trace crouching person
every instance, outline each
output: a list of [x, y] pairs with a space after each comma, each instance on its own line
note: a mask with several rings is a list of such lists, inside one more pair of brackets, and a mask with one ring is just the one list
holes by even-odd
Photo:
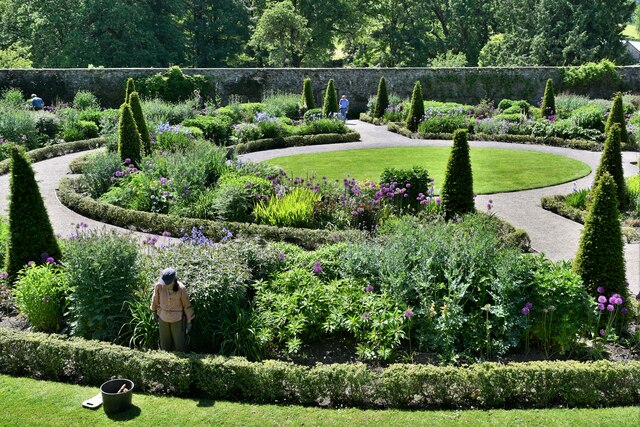
[[192, 307], [190, 303], [187, 291], [184, 285], [178, 281], [176, 270], [172, 268], [166, 268], [162, 273], [160, 278], [154, 287], [150, 309], [153, 313], [154, 320], [159, 323], [160, 349], [167, 351], [174, 351], [185, 352], [186, 343], [186, 334], [188, 334], [191, 328], [191, 323], [195, 315]]

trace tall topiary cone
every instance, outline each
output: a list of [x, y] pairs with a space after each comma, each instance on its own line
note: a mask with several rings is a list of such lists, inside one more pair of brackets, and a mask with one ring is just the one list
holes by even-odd
[[611, 109], [608, 116], [605, 128], [605, 133], [608, 133], [609, 128], [615, 123], [618, 123], [620, 127], [620, 139], [622, 143], [628, 143], [629, 141], [628, 135], [626, 127], [626, 122], [623, 104], [622, 94], [619, 91], [615, 96], [612, 105]]
[[406, 124], [407, 128], [413, 132], [417, 132], [418, 126], [424, 115], [424, 105], [423, 94], [421, 85], [420, 81], [416, 81], [413, 91], [411, 101], [410, 109], [407, 116], [406, 120]]
[[10, 198], [9, 217], [9, 239], [7, 247], [6, 270], [12, 281], [16, 278], [18, 271], [31, 261], [38, 263], [45, 262], [47, 257], [51, 257], [58, 261], [62, 256], [55, 236], [31, 166], [25, 156], [14, 146], [11, 156]]
[[617, 186], [617, 197], [619, 210], [623, 212], [626, 208], [627, 202], [627, 191], [622, 162], [620, 127], [619, 123], [613, 123], [608, 129], [603, 151], [600, 162], [595, 174], [593, 187], [596, 188], [599, 180], [606, 173], [610, 174]]
[[301, 99], [301, 106], [307, 110], [315, 108], [315, 101], [312, 86], [312, 80], [309, 78], [305, 78], [303, 84], [303, 89]]
[[125, 103], [120, 107], [119, 118], [118, 143], [118, 152], [123, 162], [128, 158], [134, 165], [139, 166], [141, 159], [141, 140], [134, 117], [129, 104]]
[[447, 220], [452, 219], [459, 215], [470, 213], [475, 211], [473, 187], [473, 178], [466, 130], [459, 129], [454, 132], [454, 137], [452, 150], [448, 161], [441, 195], [442, 199], [442, 206]]
[[135, 84], [133, 78], [128, 78], [126, 85], [125, 98], [124, 102], [129, 104], [129, 98], [131, 94], [132, 93], [136, 91], [135, 86]]
[[149, 132], [143, 112], [138, 92], [134, 92], [131, 93], [129, 98], [130, 100], [129, 104], [140, 136], [141, 143], [145, 153], [148, 154], [151, 152], [151, 140]]
[[598, 295], [596, 287], [603, 286], [607, 294], [618, 293], [626, 298], [628, 294], [626, 283], [624, 251], [619, 215], [616, 184], [612, 176], [605, 172], [601, 177], [593, 192], [590, 207], [586, 217], [577, 255], [573, 263], [573, 271], [581, 276], [588, 292], [595, 296]]
[[541, 109], [542, 116], [545, 117], [556, 116], [555, 97], [554, 88], [552, 79], [548, 79], [546, 83]]
[[323, 101], [323, 105], [322, 110], [323, 117], [327, 117], [332, 114], [338, 112], [339, 110], [337, 99], [337, 93], [335, 89], [334, 80], [330, 79], [327, 85]]
[[388, 94], [386, 85], [386, 81], [384, 77], [381, 77], [379, 83], [374, 111], [374, 118], [382, 118], [389, 104]]

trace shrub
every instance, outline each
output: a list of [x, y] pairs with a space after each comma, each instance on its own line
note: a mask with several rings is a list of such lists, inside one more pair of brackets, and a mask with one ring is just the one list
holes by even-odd
[[7, 247], [6, 270], [10, 278], [14, 279], [19, 271], [30, 261], [38, 263], [46, 261], [47, 257], [52, 257], [56, 260], [60, 259], [61, 253], [32, 169], [27, 159], [18, 149], [14, 148], [12, 154], [10, 189], [9, 224], [9, 241]]
[[209, 116], [199, 116], [193, 119], [185, 120], [182, 124], [189, 127], [197, 127], [203, 131], [205, 138], [211, 140], [220, 145], [226, 145], [228, 142], [232, 132], [232, 121], [229, 117], [222, 115], [213, 117]]
[[605, 127], [604, 115], [602, 111], [599, 107], [591, 105], [577, 108], [571, 114], [571, 121], [577, 126], [588, 129], [594, 129], [603, 132]]
[[622, 99], [622, 95], [619, 91], [615, 96], [607, 120], [605, 128], [605, 133], [607, 133], [614, 123], [619, 124], [620, 128], [620, 137], [621, 143], [628, 143], [629, 139], [626, 127], [626, 122], [624, 109]]
[[315, 109], [315, 99], [312, 86], [312, 80], [309, 78], [305, 78], [303, 82], [303, 87], [302, 94], [300, 102], [300, 106], [306, 111], [310, 110]]
[[126, 83], [125, 94], [124, 103], [128, 103], [130, 102], [129, 98], [131, 93], [135, 92], [136, 91], [134, 79], [132, 78], [128, 78]]
[[251, 123], [240, 123], [232, 126], [233, 129], [232, 134], [236, 139], [240, 143], [244, 143], [260, 139], [262, 135], [258, 125]]
[[281, 136], [285, 136], [286, 132], [285, 128], [282, 124], [277, 118], [265, 113], [259, 113], [255, 115], [254, 121], [257, 125], [261, 135], [264, 138], [277, 138]]
[[462, 130], [457, 130], [454, 134], [454, 138], [452, 150], [447, 165], [442, 191], [442, 203], [446, 219], [452, 219], [459, 215], [475, 211], [473, 187], [473, 181], [469, 151], [469, 146], [467, 140], [467, 132]]
[[617, 191], [614, 179], [606, 171], [600, 178], [592, 193], [591, 204], [585, 220], [585, 224], [581, 236], [577, 255], [573, 264], [573, 270], [583, 279], [587, 291], [593, 296], [598, 296], [597, 288], [603, 285], [607, 292], [618, 293], [626, 298], [628, 291], [626, 284], [624, 249], [619, 218], [618, 204], [616, 195]]
[[548, 79], [546, 83], [544, 94], [541, 106], [541, 112], [543, 117], [547, 118], [551, 116], [556, 116], [555, 95], [553, 83], [553, 79]]
[[145, 154], [149, 154], [151, 151], [151, 140], [149, 131], [142, 109], [142, 107], [138, 93], [134, 91], [129, 96], [129, 102], [131, 109], [136, 125], [138, 132], [139, 132], [143, 150]]
[[55, 138], [60, 130], [60, 120], [56, 115], [49, 112], [39, 111], [34, 114], [36, 129], [37, 133], [46, 138], [51, 139]]
[[74, 97], [73, 103], [73, 107], [78, 110], [100, 110], [100, 104], [96, 96], [92, 93], [88, 91], [78, 91]]
[[94, 122], [90, 121], [79, 120], [65, 123], [63, 131], [63, 137], [65, 141], [70, 142], [88, 139], [95, 138], [99, 136], [99, 128]]
[[407, 196], [399, 200], [400, 205], [399, 208], [400, 212], [410, 211], [415, 212], [421, 207], [419, 194], [425, 195], [429, 194], [430, 180], [426, 169], [419, 166], [415, 166], [410, 169], [405, 169], [385, 168], [380, 177], [380, 184], [391, 184], [396, 182], [400, 188], [405, 188]]
[[599, 63], [591, 62], [582, 65], [578, 67], [568, 67], [563, 70], [563, 87], [570, 89], [579, 89], [584, 90], [590, 87], [609, 88], [615, 87], [621, 80], [620, 74], [617, 72], [615, 64], [611, 61], [607, 59], [602, 59]]
[[2, 92], [2, 101], [6, 106], [14, 108], [25, 108], [25, 100], [21, 90], [16, 88], [8, 88]]
[[94, 155], [86, 162], [82, 168], [82, 179], [83, 187], [92, 198], [97, 198], [108, 191], [112, 184], [112, 180], [115, 171], [119, 170], [122, 165], [120, 158], [116, 153], [110, 153], [98, 153]]
[[460, 129], [473, 130], [473, 119], [466, 115], [434, 115], [423, 120], [418, 126], [417, 131], [421, 133], [453, 133], [455, 130]]
[[315, 120], [309, 120], [299, 126], [296, 130], [296, 135], [305, 135], [328, 134], [344, 134], [348, 132], [348, 128], [342, 120], [330, 118], [323, 118]]
[[504, 99], [499, 102], [498, 107], [500, 111], [504, 112], [515, 109], [514, 113], [519, 113], [528, 114], [531, 106], [527, 101], [523, 100], [518, 100]]
[[313, 225], [313, 214], [314, 204], [320, 200], [320, 196], [313, 191], [302, 188], [297, 188], [281, 197], [272, 197], [266, 202], [262, 202], [256, 205], [253, 213], [257, 223], [283, 227], [309, 227]]
[[129, 159], [132, 164], [139, 165], [141, 160], [141, 140], [133, 114], [129, 105], [125, 103], [121, 105], [119, 116], [118, 145], [118, 152], [122, 161]]
[[4, 217], [0, 216], [0, 268], [4, 269], [5, 265], [6, 248], [9, 238], [9, 228], [7, 220]]
[[385, 78], [381, 77], [380, 79], [377, 93], [375, 106], [373, 112], [373, 118], [379, 118], [383, 117], [386, 110], [389, 105], [389, 101]]
[[322, 112], [322, 116], [326, 118], [338, 113], [339, 110], [336, 90], [334, 86], [334, 80], [330, 79], [328, 83], [326, 88], [325, 93], [323, 100]]
[[140, 280], [137, 265], [138, 252], [137, 245], [129, 238], [110, 233], [81, 232], [66, 243], [64, 250], [65, 259], [64, 268], [69, 281], [70, 292], [68, 304], [68, 321], [72, 335], [101, 340], [115, 340], [122, 326], [128, 322], [130, 316], [126, 311], [125, 301], [131, 300]]
[[287, 117], [293, 119], [297, 119], [299, 116], [299, 103], [300, 99], [299, 95], [295, 94], [279, 93], [280, 94], [273, 93], [264, 97], [262, 103], [262, 112], [274, 117]]
[[135, 81], [139, 91], [142, 96], [149, 97], [157, 97], [170, 102], [178, 102], [186, 100], [192, 97], [195, 89], [203, 94], [207, 93], [210, 87], [210, 83], [206, 77], [201, 75], [185, 75], [178, 66], [172, 66], [163, 74], [159, 73], [153, 76]]
[[170, 125], [167, 123], [157, 125], [155, 136], [156, 134], [155, 148], [161, 151], [176, 152], [184, 152], [193, 148], [194, 143], [193, 133], [191, 129], [195, 129], [201, 133], [203, 133], [201, 129], [196, 127], [190, 127], [179, 125]]
[[406, 120], [406, 124], [407, 128], [413, 132], [417, 131], [419, 124], [423, 117], [424, 113], [424, 108], [422, 87], [420, 81], [416, 81], [412, 94], [410, 108], [407, 115]]
[[565, 203], [569, 206], [578, 209], [582, 210], [586, 210], [589, 197], [589, 189], [584, 189], [578, 190], [574, 189], [574, 191], [565, 197]]
[[196, 106], [192, 100], [179, 103], [170, 103], [157, 99], [152, 100], [146, 100], [142, 102], [142, 107], [144, 115], [148, 123], [151, 128], [155, 125], [162, 123], [168, 123], [172, 125], [177, 125], [188, 119], [196, 118], [197, 112]]
[[618, 206], [620, 211], [624, 212], [627, 205], [627, 193], [622, 162], [622, 157], [620, 141], [620, 127], [616, 122], [609, 127], [600, 162], [595, 174], [593, 188], [595, 189], [600, 178], [607, 172], [612, 177], [616, 185]]
[[62, 325], [62, 317], [65, 306], [65, 297], [68, 290], [66, 278], [62, 271], [54, 267], [52, 263], [39, 266], [29, 266], [20, 271], [13, 293], [16, 304], [21, 314], [25, 316], [34, 330], [46, 332], [56, 332], [60, 330]]
[[317, 119], [322, 117], [322, 109], [320, 108], [313, 108], [315, 109], [310, 109], [305, 112], [303, 117], [305, 121], [307, 121], [313, 119]]
[[0, 138], [23, 145], [29, 150], [39, 147], [39, 140], [34, 117], [27, 111], [19, 109], [10, 109], [0, 105]]

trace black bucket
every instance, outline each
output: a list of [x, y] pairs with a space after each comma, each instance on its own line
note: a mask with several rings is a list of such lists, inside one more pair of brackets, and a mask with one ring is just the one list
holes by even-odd
[[[134, 387], [134, 383], [130, 380], [126, 379], [115, 379], [103, 383], [100, 388], [102, 396], [103, 406], [106, 413], [116, 413], [128, 410], [132, 404], [132, 391]], [[128, 391], [122, 393], [118, 393], [118, 392], [124, 385]]]

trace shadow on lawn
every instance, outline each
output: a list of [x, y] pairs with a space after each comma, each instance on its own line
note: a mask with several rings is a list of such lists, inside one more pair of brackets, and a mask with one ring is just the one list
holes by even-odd
[[114, 421], [126, 421], [134, 419], [138, 417], [141, 413], [141, 409], [136, 405], [132, 405], [131, 408], [126, 411], [118, 413], [111, 414], [107, 413], [108, 418]]

